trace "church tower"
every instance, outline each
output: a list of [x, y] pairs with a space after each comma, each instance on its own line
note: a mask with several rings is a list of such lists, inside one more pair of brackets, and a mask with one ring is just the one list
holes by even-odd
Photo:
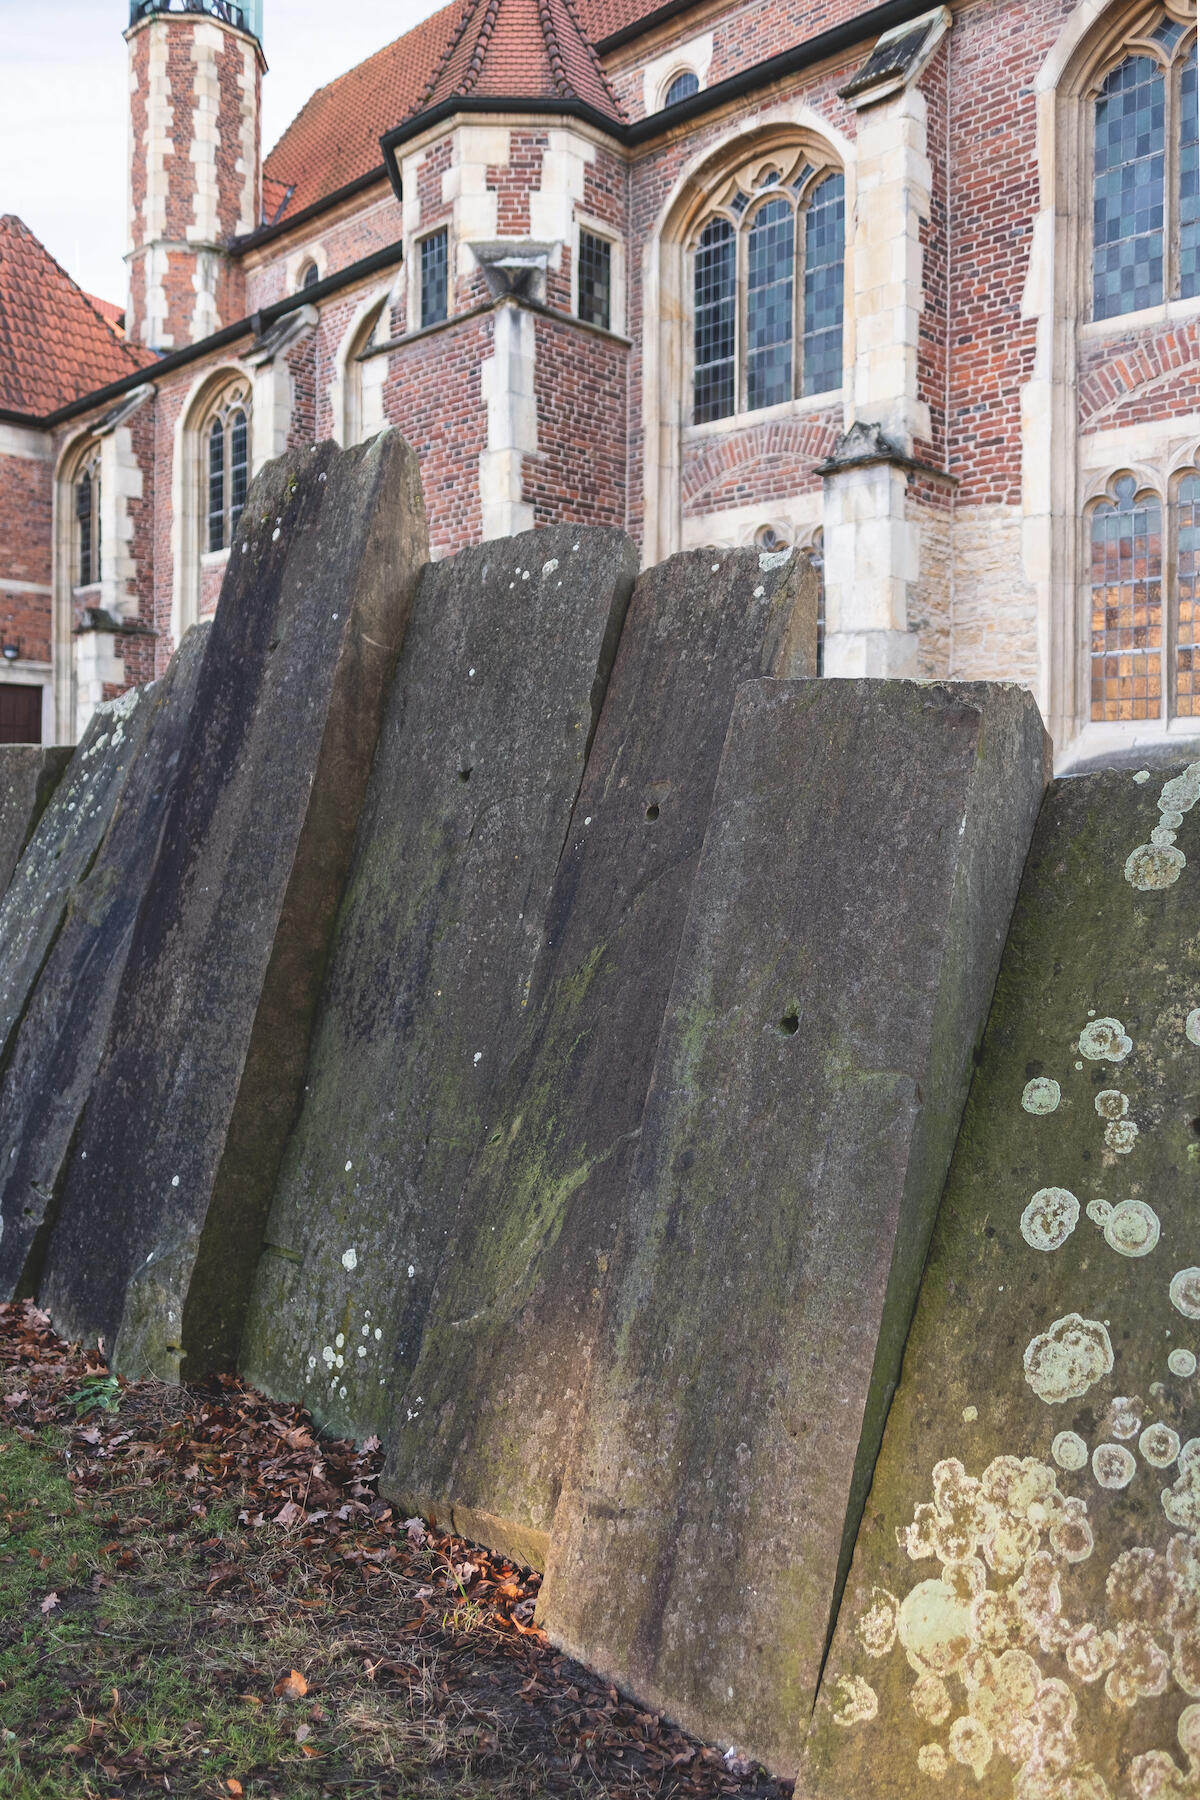
[[241, 271], [228, 253], [231, 240], [254, 230], [260, 221], [261, 159], [262, 0], [131, 0], [128, 42], [130, 70], [129, 234], [127, 332], [133, 341], [161, 351], [176, 350], [207, 336], [244, 315]]

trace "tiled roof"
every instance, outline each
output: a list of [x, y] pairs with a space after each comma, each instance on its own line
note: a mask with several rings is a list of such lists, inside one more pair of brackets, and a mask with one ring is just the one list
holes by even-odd
[[578, 101], [618, 123], [622, 112], [591, 46], [602, 37], [657, 9], [658, 0], [454, 0], [403, 36], [313, 95], [264, 161], [264, 221], [292, 216], [382, 165], [381, 135], [452, 97]]
[[125, 308], [121, 305], [86, 292], [85, 297], [118, 336], [124, 336], [124, 326]]
[[119, 337], [92, 303], [17, 216], [0, 216], [0, 407], [41, 417], [82, 396], [126, 376], [155, 358]]

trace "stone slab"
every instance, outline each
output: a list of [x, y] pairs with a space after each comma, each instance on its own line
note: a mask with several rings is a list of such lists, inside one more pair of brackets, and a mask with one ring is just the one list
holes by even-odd
[[389, 680], [427, 548], [416, 456], [395, 433], [344, 451], [329, 443], [283, 456], [256, 477], [242, 518], [201, 668], [192, 728], [184, 745], [153, 881], [139, 912], [114, 1011], [109, 1045], [64, 1177], [57, 1219], [48, 1243], [40, 1296], [69, 1335], [104, 1335], [124, 1371], [191, 1376], [233, 1365], [275, 1173], [300, 1096], [311, 1023]]
[[71, 903], [75, 888], [88, 871], [107, 830], [117, 798], [142, 739], [152, 706], [149, 689], [136, 689], [97, 709], [44, 811], [0, 903], [0, 1070], [6, 1065], [24, 1012]]
[[0, 749], [0, 896], [6, 891], [17, 864], [53, 792], [70, 762], [73, 752], [69, 746], [46, 747], [38, 745], [2, 745]]
[[658, 1050], [611, 1292], [579, 1441], [556, 1516], [539, 1615], [554, 1642], [707, 1739], [735, 1743], [784, 1774], [794, 1769], [900, 1356], [1044, 780], [1045, 739], [1033, 699], [1013, 686], [840, 680], [746, 685], [737, 697]]
[[495, 1549], [541, 1566], [586, 1377], [660, 1028], [736, 688], [750, 677], [813, 675], [816, 667], [816, 575], [806, 558], [704, 550], [674, 557], [641, 577], [632, 600], [573, 823], [550, 901], [546, 940], [509, 1068], [496, 1094], [456, 1219], [453, 1254], [443, 1274], [418, 1361], [391, 1424], [384, 1490]]
[[402, 1383], [419, 1350], [426, 1307], [451, 1234], [465, 1170], [490, 1115], [490, 1094], [511, 1047], [545, 929], [546, 911], [636, 571], [634, 547], [619, 531], [557, 526], [464, 551], [426, 571], [393, 686], [315, 1035], [303, 1108], [281, 1172], [242, 1353], [244, 1372], [273, 1395], [304, 1400], [324, 1426], [360, 1438], [388, 1427], [394, 1378]]
[[1019, 902], [834, 1640], [798, 1791], [815, 1800], [954, 1800], [1183, 1800], [1200, 1777], [1200, 1217], [1200, 812], [1200, 765], [1168, 770], [1110, 772], [1057, 782], [1047, 795]]
[[192, 713], [208, 624], [189, 632], [164, 677], [144, 695], [145, 721], [139, 749], [132, 758], [103, 841], [88, 873], [75, 886], [66, 915], [26, 1008], [0, 1090], [0, 1294], [6, 1300], [36, 1293], [46, 1232], [51, 1226], [63, 1168], [106, 1045], [116, 995], [140, 904], [154, 875], [159, 838]]

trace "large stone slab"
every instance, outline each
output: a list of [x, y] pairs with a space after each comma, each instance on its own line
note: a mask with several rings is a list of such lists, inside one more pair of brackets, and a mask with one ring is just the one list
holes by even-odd
[[52, 1223], [63, 1168], [107, 1042], [115, 1000], [139, 907], [155, 874], [157, 847], [193, 708], [208, 625], [190, 631], [163, 679], [147, 690], [140, 703], [145, 711], [140, 747], [131, 760], [103, 842], [88, 873], [76, 883], [67, 911], [26, 1008], [0, 1088], [0, 1295], [7, 1300], [36, 1292], [46, 1234]]
[[72, 755], [71, 747], [45, 747], [38, 745], [2, 745], [0, 749], [0, 896], [7, 888], [16, 866], [54, 790], [70, 762]]
[[190, 1375], [233, 1364], [278, 1161], [300, 1096], [311, 1022], [389, 679], [427, 547], [416, 456], [394, 433], [350, 451], [327, 444], [270, 463], [252, 485], [201, 668], [192, 728], [184, 744], [154, 877], [136, 920], [103, 1065], [80, 1126], [48, 1245], [40, 1295], [70, 1334], [104, 1334], [124, 1370]]
[[550, 903], [546, 939], [510, 1068], [492, 1100], [417, 1363], [392, 1419], [384, 1487], [413, 1509], [449, 1520], [466, 1535], [540, 1566], [583, 1391], [662, 1019], [736, 689], [750, 677], [813, 675], [816, 656], [816, 576], [806, 559], [707, 550], [681, 555], [642, 575], [634, 594], [576, 812]]
[[25, 1009], [67, 913], [76, 886], [87, 873], [106, 832], [122, 786], [142, 740], [152, 706], [151, 689], [137, 689], [97, 709], [43, 813], [0, 903], [0, 1070], [7, 1062]]
[[323, 1424], [360, 1437], [387, 1429], [394, 1369], [402, 1382], [420, 1347], [425, 1308], [447, 1249], [466, 1167], [489, 1119], [492, 1088], [509, 1052], [545, 929], [547, 907], [636, 571], [634, 548], [620, 532], [563, 525], [467, 550], [426, 570], [393, 687], [313, 1045], [303, 1111], [291, 1139], [271, 1215], [242, 1356], [243, 1370], [270, 1393], [304, 1400]]
[[581, 1436], [556, 1517], [540, 1616], [555, 1642], [706, 1738], [736, 1742], [782, 1772], [795, 1768], [855, 1527], [879, 1440], [1044, 778], [1042, 726], [1031, 697], [1012, 687], [848, 681], [750, 684], [738, 693], [655, 1064], [602, 1345], [598, 1348]]
[[815, 1800], [955, 1800], [1179, 1800], [1196, 1793], [1200, 1766], [1200, 1213], [1197, 1191], [1200, 1096], [1200, 763], [1183, 773], [1102, 773], [1054, 784], [1043, 808], [875, 1476], [837, 1626], [799, 1791]]

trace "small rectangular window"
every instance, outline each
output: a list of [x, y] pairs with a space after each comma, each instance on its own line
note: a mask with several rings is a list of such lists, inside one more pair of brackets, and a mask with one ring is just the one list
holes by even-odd
[[421, 240], [420, 248], [420, 317], [422, 328], [445, 320], [448, 316], [448, 232], [444, 228]]
[[584, 321], [607, 330], [611, 329], [612, 265], [612, 247], [610, 242], [589, 232], [580, 230], [578, 291], [578, 316]]

